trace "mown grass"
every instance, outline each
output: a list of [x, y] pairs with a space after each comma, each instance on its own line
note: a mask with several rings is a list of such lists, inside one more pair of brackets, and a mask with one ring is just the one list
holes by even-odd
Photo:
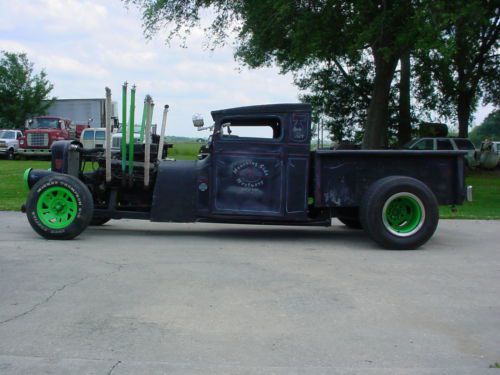
[[201, 143], [193, 142], [186, 142], [182, 143], [174, 144], [174, 147], [168, 150], [168, 156], [176, 159], [183, 160], [196, 160], [199, 150], [202, 145]]
[[456, 206], [456, 212], [453, 212], [451, 208], [447, 206], [440, 207], [440, 218], [446, 218], [469, 219], [500, 219], [500, 171], [483, 171], [481, 170], [469, 171], [466, 180], [466, 185], [473, 185], [473, 202], [466, 202], [461, 206]]
[[[474, 187], [474, 202], [464, 202], [464, 206], [456, 206], [456, 212], [452, 212], [451, 208], [447, 206], [440, 207], [440, 218], [472, 219], [500, 219], [500, 170], [491, 172], [487, 171], [470, 171], [467, 176], [466, 183]], [[24, 170], [30, 167], [40, 169], [48, 169], [51, 163], [47, 161], [27, 160], [18, 160], [14, 161], [0, 160], [0, 210], [19, 210], [21, 206], [25, 201], [27, 192], [24, 187], [23, 182], [23, 174]], [[180, 143], [174, 145], [174, 149], [169, 149], [169, 156], [181, 160], [195, 160], [200, 146], [198, 143]]]

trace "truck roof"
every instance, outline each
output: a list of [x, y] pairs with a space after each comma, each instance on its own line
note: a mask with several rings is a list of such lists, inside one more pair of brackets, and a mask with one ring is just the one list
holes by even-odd
[[212, 117], [214, 121], [222, 117], [234, 115], [241, 115], [264, 114], [270, 114], [300, 111], [304, 111], [311, 112], [311, 105], [307, 103], [284, 103], [282, 104], [275, 104], [259, 105], [239, 107], [217, 110], [211, 112]]

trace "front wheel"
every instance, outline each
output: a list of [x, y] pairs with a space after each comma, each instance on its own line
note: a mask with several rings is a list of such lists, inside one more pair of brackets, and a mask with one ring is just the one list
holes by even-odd
[[415, 249], [428, 241], [435, 231], [439, 220], [438, 203], [432, 191], [422, 182], [413, 178], [400, 176], [392, 176], [378, 180], [368, 189], [363, 198], [360, 213], [360, 217], [362, 225], [372, 239], [384, 247], [391, 249]]
[[13, 149], [9, 149], [7, 153], [7, 159], [10, 160], [14, 160], [15, 158], [15, 154]]
[[91, 194], [88, 188], [78, 179], [70, 175], [58, 174], [51, 174], [39, 180], [31, 189], [26, 204], [26, 212], [28, 220], [34, 230], [44, 238], [65, 240], [72, 239], [79, 235], [89, 225], [93, 212], [93, 202]]

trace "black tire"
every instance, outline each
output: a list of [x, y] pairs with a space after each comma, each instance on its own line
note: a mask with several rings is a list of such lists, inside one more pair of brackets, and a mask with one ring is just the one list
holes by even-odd
[[[429, 240], [436, 230], [439, 219], [439, 215], [437, 199], [429, 188], [422, 182], [413, 178], [401, 176], [391, 176], [379, 180], [372, 184], [363, 197], [360, 209], [360, 218], [362, 226], [372, 239], [385, 248], [397, 250], [408, 250], [417, 248]], [[403, 199], [410, 203], [410, 206], [401, 205], [398, 201]], [[394, 203], [396, 207], [391, 208]]]
[[7, 158], [9, 160], [14, 160], [15, 158], [15, 154], [13, 149], [9, 149], [7, 153], [6, 159]]
[[105, 217], [92, 217], [92, 218], [89, 225], [92, 226], [99, 226], [103, 225], [112, 219]]
[[[92, 196], [88, 188], [78, 179], [70, 175], [58, 174], [54, 173], [39, 180], [31, 189], [26, 202], [26, 212], [28, 220], [34, 230], [44, 238], [58, 240], [68, 240], [74, 238], [84, 231], [91, 221], [93, 212], [93, 201]], [[50, 227], [50, 220], [43, 216], [42, 209], [49, 209], [44, 206], [44, 198], [55, 188], [63, 188], [60, 190], [66, 192], [72, 203], [72, 212], [67, 214], [73, 219], [67, 220], [68, 224], [63, 227]], [[36, 209], [40, 200], [41, 209], [39, 214]]]

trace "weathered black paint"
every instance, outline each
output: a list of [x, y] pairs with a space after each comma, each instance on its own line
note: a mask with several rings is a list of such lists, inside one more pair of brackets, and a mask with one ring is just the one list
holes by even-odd
[[465, 197], [463, 151], [420, 151], [378, 150], [342, 150], [336, 151], [320, 150], [315, 153], [315, 207], [354, 207], [359, 206], [363, 195], [370, 185], [378, 179], [392, 175], [413, 177], [425, 183], [433, 191], [440, 205], [452, 205], [462, 203]]

